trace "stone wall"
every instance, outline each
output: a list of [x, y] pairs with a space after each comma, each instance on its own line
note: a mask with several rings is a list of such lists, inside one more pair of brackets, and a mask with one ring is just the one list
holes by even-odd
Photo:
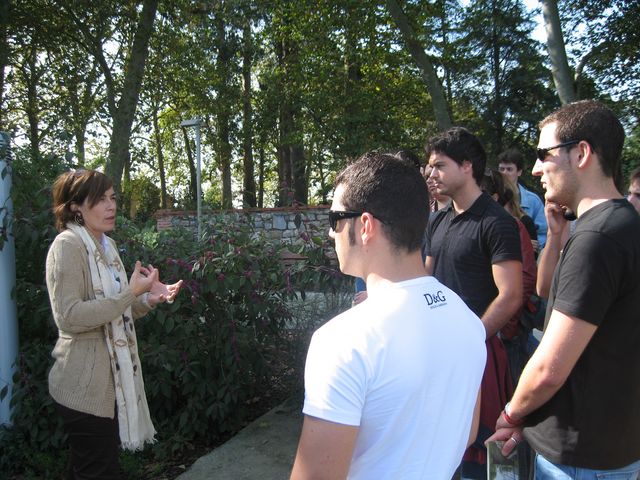
[[[260, 230], [275, 241], [283, 241], [293, 243], [308, 236], [326, 236], [329, 230], [328, 217], [329, 206], [306, 206], [257, 209], [239, 209], [216, 211], [207, 211], [202, 213], [203, 228], [214, 219], [222, 217], [228, 225], [236, 223], [242, 224], [251, 223], [256, 230]], [[197, 229], [197, 213], [193, 211], [169, 210], [160, 210], [155, 213], [156, 224], [158, 231], [175, 228], [190, 229], [195, 233]]]

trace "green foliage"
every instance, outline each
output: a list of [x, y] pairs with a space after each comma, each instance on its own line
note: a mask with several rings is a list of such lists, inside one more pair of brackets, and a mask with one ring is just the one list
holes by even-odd
[[44, 277], [44, 266], [48, 247], [56, 234], [52, 219], [50, 186], [54, 179], [64, 168], [59, 158], [47, 158], [31, 162], [26, 151], [18, 151], [12, 166], [13, 181], [12, 198], [14, 206], [13, 232], [15, 237], [16, 265], [16, 298], [21, 337], [43, 342], [51, 341], [55, 336], [55, 331], [51, 328], [52, 323]]
[[39, 341], [27, 342], [23, 341], [20, 350], [11, 403], [14, 410], [12, 418], [14, 427], [0, 432], [0, 471], [8, 473], [21, 473], [28, 478], [60, 478], [66, 462], [66, 454], [59, 455], [64, 449], [66, 438], [63, 432], [61, 418], [55, 410], [54, 403], [48, 393], [47, 380], [47, 372], [51, 364], [50, 355], [52, 344]]
[[[275, 246], [256, 236], [250, 227], [224, 225], [220, 221], [212, 226], [212, 232], [203, 236], [209, 240], [195, 244], [190, 233], [175, 231], [156, 233], [148, 230], [134, 233], [128, 224], [118, 229], [119, 245], [124, 246], [123, 258], [129, 269], [135, 258], [159, 267], [166, 282], [185, 280], [183, 290], [173, 304], [159, 307], [137, 324], [146, 386], [151, 411], [160, 433], [160, 443], [154, 448], [163, 455], [174, 453], [198, 441], [211, 441], [223, 434], [237, 430], [246, 419], [246, 404], [264, 394], [275, 371], [291, 353], [288, 326], [292, 320], [292, 313], [288, 305], [298, 291], [322, 283], [322, 278], [337, 286], [331, 269], [321, 265], [328, 261], [317, 247], [301, 247], [316, 264], [306, 263], [285, 267], [280, 260], [281, 246]], [[170, 437], [172, 442], [162, 442]]]
[[122, 193], [123, 199], [121, 208], [129, 214], [130, 218], [136, 219], [139, 222], [143, 223], [151, 219], [154, 213], [158, 210], [160, 203], [160, 192], [158, 188], [148, 177], [141, 176], [124, 183], [122, 187]]

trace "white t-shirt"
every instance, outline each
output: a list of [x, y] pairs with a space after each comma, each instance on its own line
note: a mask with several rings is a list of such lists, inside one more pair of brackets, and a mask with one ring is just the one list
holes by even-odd
[[480, 320], [455, 293], [433, 278], [427, 276], [407, 281], [386, 285], [371, 292], [367, 300], [329, 321], [314, 333], [308, 353], [305, 372], [305, 393], [304, 414], [344, 425], [359, 426], [348, 479], [427, 479], [450, 480], [461, 459], [469, 436], [474, 406], [486, 361], [485, 330]]

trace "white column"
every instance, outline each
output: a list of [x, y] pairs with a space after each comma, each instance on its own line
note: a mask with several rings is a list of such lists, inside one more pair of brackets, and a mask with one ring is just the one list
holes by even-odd
[[4, 132], [0, 132], [0, 396], [5, 393], [4, 397], [0, 403], [0, 424], [10, 425], [10, 405], [13, 385], [12, 378], [15, 371], [15, 363], [18, 351], [18, 332], [16, 303], [14, 290], [16, 285], [15, 262], [15, 245], [12, 226], [13, 218], [13, 208], [10, 194], [12, 181], [9, 136]]

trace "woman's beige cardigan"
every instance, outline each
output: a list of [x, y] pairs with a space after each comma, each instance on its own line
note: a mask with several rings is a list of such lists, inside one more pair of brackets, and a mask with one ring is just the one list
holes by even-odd
[[[119, 294], [111, 298], [95, 299], [86, 249], [81, 239], [68, 229], [56, 236], [49, 250], [46, 262], [46, 280], [54, 319], [59, 331], [59, 337], [52, 354], [55, 362], [49, 374], [49, 393], [57, 403], [72, 409], [102, 417], [113, 418], [115, 413], [115, 391], [103, 326], [124, 313], [127, 306], [131, 305], [134, 319], [146, 314], [150, 309], [145, 295], [136, 298], [129, 286], [124, 287]], [[116, 246], [112, 239], [108, 238], [109, 242]], [[96, 242], [101, 253], [103, 248]]]

